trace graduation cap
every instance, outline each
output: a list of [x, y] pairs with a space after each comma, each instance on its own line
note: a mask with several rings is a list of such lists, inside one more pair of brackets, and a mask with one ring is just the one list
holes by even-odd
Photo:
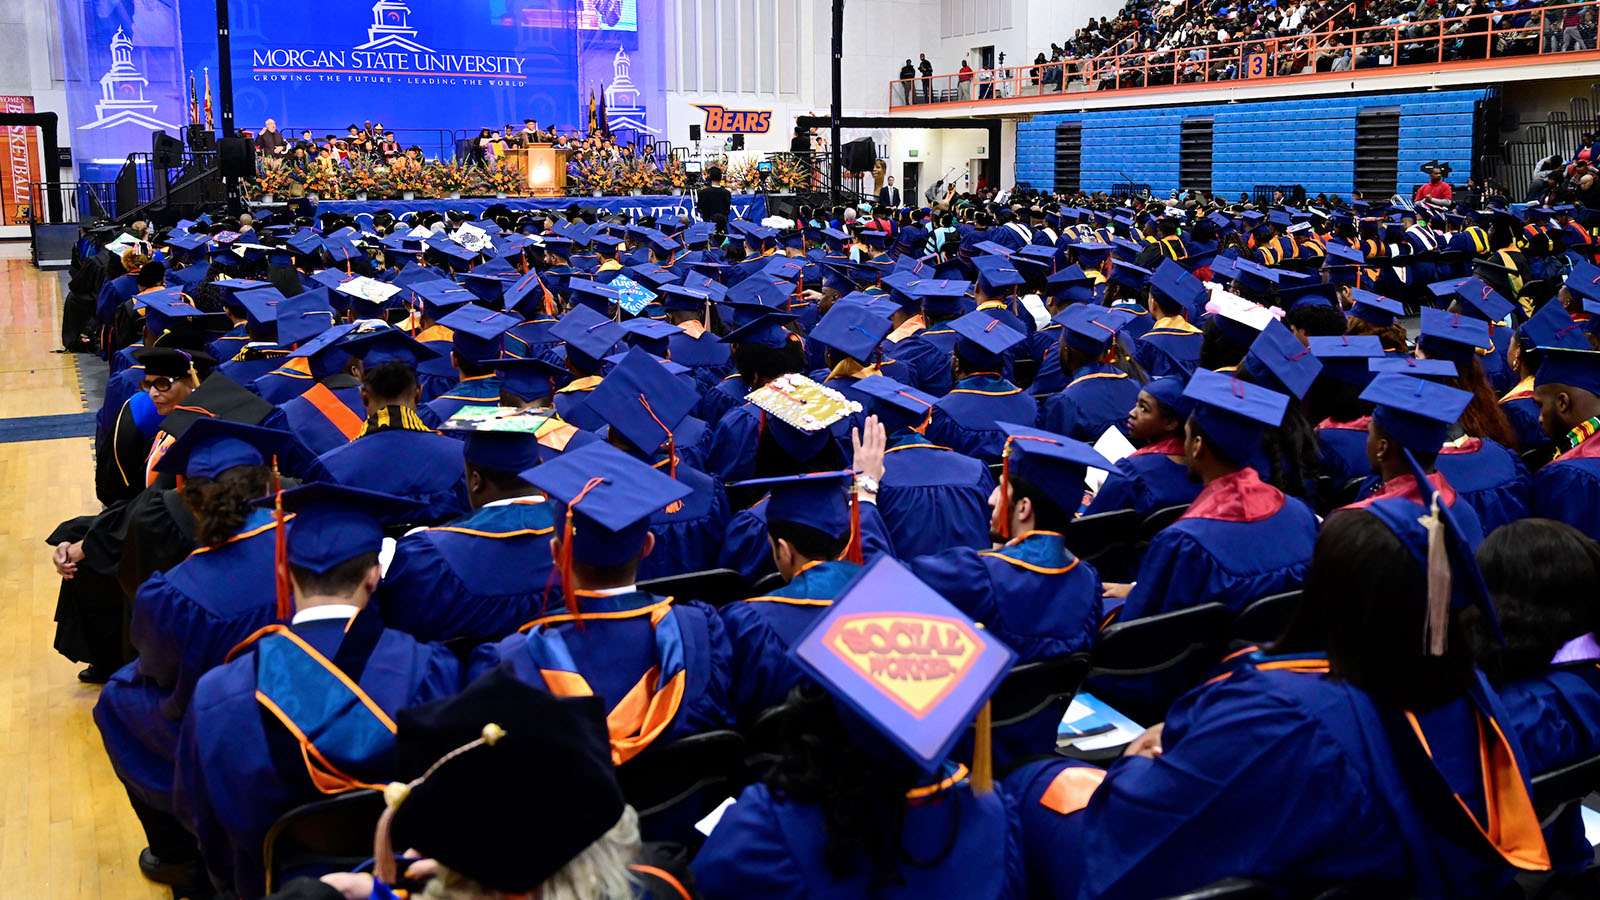
[[805, 463], [828, 445], [831, 437], [829, 427], [861, 411], [861, 405], [846, 398], [842, 393], [797, 373], [791, 373], [782, 376], [747, 394], [745, 399], [766, 415], [767, 429], [782, 450], [794, 460]]
[[1208, 292], [1203, 283], [1187, 271], [1181, 264], [1164, 257], [1150, 278], [1151, 296], [1164, 313], [1185, 315], [1190, 321], [1198, 321], [1203, 311]]
[[401, 523], [418, 509], [417, 501], [404, 497], [328, 482], [314, 482], [285, 491], [281, 495], [259, 498], [254, 505], [274, 508], [281, 499], [282, 510], [295, 516], [285, 524], [287, 557], [290, 565], [318, 573], [325, 573], [340, 564], [363, 555], [379, 553], [382, 547], [385, 525]]
[[1561, 347], [1545, 347], [1541, 349], [1541, 359], [1535, 377], [1535, 387], [1548, 384], [1561, 385], [1584, 390], [1600, 397], [1600, 351]]
[[1501, 322], [1511, 315], [1516, 306], [1477, 276], [1458, 280], [1450, 290], [1465, 311], [1491, 322]]
[[538, 271], [532, 269], [503, 289], [501, 300], [503, 307], [508, 310], [515, 310], [526, 316], [533, 316], [544, 312], [545, 288]]
[[1404, 308], [1402, 304], [1378, 294], [1359, 288], [1353, 288], [1351, 294], [1353, 303], [1350, 313], [1351, 317], [1359, 319], [1379, 328], [1387, 328], [1393, 325], [1397, 317], [1404, 315]]
[[[766, 522], [786, 522], [811, 528], [831, 538], [851, 540], [855, 537], [852, 527], [852, 505], [855, 501], [850, 490], [855, 474], [852, 470], [834, 471], [752, 479], [730, 484], [729, 488], [762, 488], [769, 498], [765, 508]], [[854, 541], [856, 559], [850, 560], [859, 563], [859, 541]], [[851, 551], [847, 549], [846, 558], [850, 557]]]
[[1373, 419], [1383, 431], [1410, 452], [1434, 454], [1443, 446], [1451, 426], [1455, 424], [1473, 398], [1470, 392], [1422, 379], [1400, 374], [1378, 374], [1361, 394], [1361, 399], [1374, 403]]
[[1067, 302], [1090, 303], [1095, 300], [1094, 280], [1087, 275], [1078, 265], [1075, 264], [1057, 271], [1046, 278], [1046, 284], [1054, 299]]
[[1128, 312], [1081, 304], [1073, 304], [1051, 319], [1063, 327], [1063, 339], [1068, 346], [1094, 359], [1099, 359], [1107, 352], [1115, 338], [1117, 330], [1124, 325], [1130, 316]]
[[1260, 446], [1266, 427], [1278, 427], [1281, 423], [1290, 398], [1284, 394], [1263, 386], [1247, 383], [1236, 377], [1200, 368], [1192, 376], [1183, 394], [1197, 403], [1193, 416], [1207, 439], [1229, 460], [1238, 465], [1246, 465]]
[[1141, 391], [1148, 394], [1171, 411], [1180, 422], [1185, 422], [1195, 409], [1195, 402], [1184, 395], [1188, 378], [1182, 375], [1168, 375], [1151, 379], [1141, 387]]
[[484, 309], [474, 304], [459, 308], [442, 319], [438, 323], [454, 332], [452, 350], [462, 361], [475, 366], [480, 366], [501, 356], [502, 335], [521, 322], [517, 317]]
[[960, 313], [967, 294], [972, 288], [972, 283], [964, 280], [948, 279], [917, 279], [906, 284], [903, 293], [914, 301], [920, 301], [920, 307], [923, 311], [936, 315], [954, 315]]
[[617, 303], [620, 295], [617, 289], [590, 280], [579, 278], [569, 278], [567, 287], [574, 304], [585, 307], [600, 313], [608, 312], [612, 304]]
[[368, 369], [388, 363], [401, 363], [414, 369], [422, 362], [440, 358], [440, 354], [430, 347], [415, 340], [403, 331], [392, 327], [349, 338], [344, 346], [350, 354], [362, 360], [364, 367]]
[[975, 311], [950, 322], [949, 326], [958, 336], [955, 345], [955, 351], [967, 365], [983, 370], [998, 370], [1002, 364], [1004, 356], [1008, 350], [1025, 340], [1025, 336], [1000, 320], [985, 312]]
[[1323, 374], [1348, 384], [1363, 387], [1371, 381], [1372, 376], [1368, 368], [1369, 360], [1383, 357], [1385, 352], [1381, 339], [1373, 335], [1341, 335], [1337, 336], [1312, 336], [1308, 338], [1308, 347], [1323, 365]]
[[1111, 281], [1124, 286], [1134, 291], [1138, 291], [1148, 283], [1153, 273], [1149, 270], [1128, 262], [1119, 262], [1110, 269], [1108, 277]]
[[1243, 361], [1244, 369], [1261, 384], [1302, 400], [1323, 367], [1313, 353], [1286, 327], [1277, 321], [1270, 321], [1251, 345]]
[[227, 470], [241, 466], [263, 466], [293, 439], [290, 433], [220, 418], [207, 416], [196, 419], [165, 451], [153, 468], [156, 472], [176, 474], [192, 479], [198, 477], [215, 479]]
[[1008, 258], [997, 256], [982, 256], [973, 261], [977, 271], [977, 283], [987, 296], [1001, 295], [1018, 285], [1023, 284], [1025, 280]]
[[1600, 300], [1600, 267], [1585, 260], [1574, 263], [1572, 270], [1565, 279], [1564, 286], [1573, 294], [1581, 298], [1592, 300]]
[[334, 325], [335, 317], [326, 288], [320, 287], [281, 301], [276, 308], [278, 342], [283, 346], [298, 345], [315, 338]]
[[648, 456], [652, 456], [664, 442], [667, 446], [669, 476], [674, 477], [679, 458], [673, 434], [699, 399], [697, 393], [684, 379], [663, 376], [661, 361], [644, 350], [635, 348], [624, 354], [612, 370], [591, 393], [586, 407], [606, 422], [614, 431]]
[[793, 334], [783, 327], [786, 323], [793, 321], [798, 317], [793, 314], [778, 312], [769, 312], [763, 314], [720, 338], [722, 342], [732, 344], [742, 344], [746, 343], [782, 349], [793, 338]]
[[411, 291], [421, 302], [424, 315], [438, 323], [454, 310], [471, 303], [475, 295], [469, 290], [450, 281], [441, 279], [415, 282], [409, 286]]
[[627, 267], [623, 271], [637, 282], [657, 291], [670, 284], [676, 284], [681, 280], [678, 276], [669, 270], [650, 263], [636, 265]]
[[1339, 284], [1332, 282], [1324, 282], [1316, 281], [1288, 288], [1279, 288], [1279, 299], [1286, 303], [1290, 310], [1310, 306], [1327, 306], [1337, 309]]
[[1420, 378], [1448, 378], [1457, 376], [1459, 372], [1457, 364], [1447, 359], [1419, 358], [1407, 355], [1386, 354], [1385, 356], [1367, 359], [1368, 370], [1372, 375], [1387, 374], [1400, 374]]
[[916, 427], [926, 420], [938, 398], [886, 376], [872, 375], [855, 381], [854, 387], [871, 398], [871, 410], [884, 424], [891, 433], [902, 428]]
[[823, 345], [860, 362], [869, 362], [883, 339], [894, 328], [887, 317], [860, 303], [836, 302], [811, 330], [810, 337]]
[[1421, 311], [1421, 325], [1417, 345], [1427, 356], [1448, 359], [1464, 367], [1475, 358], [1477, 349], [1487, 350], [1493, 347], [1493, 327], [1489, 322], [1457, 313], [1452, 313], [1425, 306]]
[[1242, 348], [1248, 348], [1270, 321], [1276, 318], [1272, 310], [1241, 297], [1219, 291], [1207, 304], [1207, 308], [1213, 312], [1213, 321], [1224, 336]]
[[1533, 351], [1537, 348], [1556, 347], [1579, 350], [1591, 350], [1581, 325], [1577, 323], [1559, 302], [1547, 302], [1520, 326], [1517, 334], [1524, 352]]
[[537, 357], [527, 358], [503, 357], [485, 363], [485, 367], [493, 367], [501, 383], [502, 390], [526, 401], [530, 401], [536, 398], [550, 396], [554, 390], [553, 378], [565, 378], [569, 373], [563, 368], [545, 359]]
[[1247, 289], [1259, 292], [1268, 292], [1277, 286], [1285, 273], [1280, 270], [1261, 265], [1250, 260], [1238, 259], [1233, 264], [1235, 280], [1240, 281]]
[[760, 269], [763, 274], [776, 281], [800, 281], [806, 264], [803, 260], [779, 256], [773, 256]]
[[217, 362], [209, 353], [196, 349], [192, 350], [173, 347], [150, 346], [137, 348], [132, 354], [136, 362], [143, 366], [145, 376], [154, 376], [175, 379], [193, 377], [198, 381], [199, 374], [216, 366]]
[[1326, 253], [1324, 268], [1353, 267], [1360, 267], [1365, 266], [1366, 260], [1364, 252], [1357, 248], [1341, 244], [1329, 243], [1326, 247]]
[[623, 337], [626, 333], [622, 326], [588, 307], [579, 305], [568, 311], [550, 330], [550, 336], [567, 344], [567, 359], [583, 370], [592, 371], [600, 368], [600, 362]]
[[566, 451], [555, 459], [522, 471], [520, 476], [545, 492], [556, 507], [556, 520], [561, 530], [561, 565], [563, 591], [569, 610], [578, 616], [570, 569], [574, 560], [597, 566], [617, 566], [639, 557], [652, 516], [692, 493], [692, 489], [646, 464], [601, 441]]
[[1001, 510], [1002, 538], [1011, 538], [1007, 524], [1012, 477], [1023, 478], [1039, 488], [1068, 517], [1074, 515], [1082, 504], [1086, 488], [1085, 477], [1087, 468], [1109, 470], [1115, 466], [1090, 445], [1068, 437], [1021, 424], [1001, 421], [995, 424], [1007, 435], [1002, 454], [999, 506]]
[[765, 277], [753, 276], [744, 279], [726, 291], [723, 302], [739, 306], [752, 307], [760, 307], [770, 310], [776, 310], [786, 307], [791, 292]]
[[177, 291], [155, 291], [135, 296], [135, 307], [145, 311], [145, 327], [161, 341], [169, 333], [181, 338], [203, 330], [202, 324], [210, 315], [192, 306]]
[[[1016, 654], [893, 559], [881, 557], [865, 569], [796, 643], [791, 654], [800, 667], [834, 697], [846, 730], [863, 750], [888, 762], [901, 759], [928, 773], [937, 769], [1012, 666]], [[972, 784], [980, 794], [992, 789], [986, 717], [979, 717], [979, 731]], [[882, 635], [907, 635], [889, 642], [886, 655]]]

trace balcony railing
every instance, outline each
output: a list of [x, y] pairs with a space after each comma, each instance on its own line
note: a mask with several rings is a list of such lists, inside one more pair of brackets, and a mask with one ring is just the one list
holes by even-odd
[[890, 108], [902, 108], [931, 103], [981, 104], [1086, 92], [1124, 91], [1158, 87], [1291, 78], [1338, 72], [1355, 78], [1407, 66], [1483, 65], [1487, 61], [1546, 55], [1600, 57], [1596, 45], [1600, 0], [1403, 23], [1189, 47], [1127, 52], [1053, 62], [890, 81]]

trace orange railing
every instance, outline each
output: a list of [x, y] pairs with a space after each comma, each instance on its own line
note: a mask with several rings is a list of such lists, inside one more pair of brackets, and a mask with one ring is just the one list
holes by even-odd
[[1172, 49], [1109, 53], [1100, 56], [890, 81], [890, 108], [932, 103], [985, 103], [1089, 91], [1106, 91], [1301, 76], [1323, 73], [1374, 74], [1399, 66], [1485, 63], [1525, 56], [1596, 51], [1596, 21], [1600, 16], [1600, 0], [1585, 2], [1358, 28]]

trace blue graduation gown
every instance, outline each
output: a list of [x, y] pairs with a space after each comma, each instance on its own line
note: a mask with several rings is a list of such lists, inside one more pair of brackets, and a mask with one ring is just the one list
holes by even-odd
[[[751, 583], [777, 571], [768, 537], [766, 516], [768, 496], [764, 496], [751, 506], [734, 514], [729, 521], [726, 535], [719, 552], [717, 567], [734, 569], [744, 575]], [[862, 539], [863, 558], [870, 562], [877, 554], [897, 555], [876, 503], [863, 501], [860, 505], [860, 528]]]
[[[1096, 788], [1097, 770], [1065, 771], [1084, 764], [1062, 760], [1025, 765], [1006, 779], [1022, 820], [1029, 885], [1041, 897], [1148, 898], [1172, 895], [1232, 876], [1263, 878], [1286, 893], [1323, 882], [1369, 881], [1399, 884], [1410, 896], [1465, 898], [1493, 897], [1512, 879], [1513, 867], [1464, 820], [1463, 803], [1485, 822], [1479, 734], [1496, 734], [1484, 717], [1506, 722], [1505, 710], [1480, 682], [1469, 695], [1418, 717], [1434, 761], [1398, 712], [1381, 708], [1359, 688], [1325, 676], [1325, 660], [1255, 656], [1225, 678], [1185, 694], [1168, 712], [1162, 736], [1162, 756], [1119, 758]], [[1520, 766], [1522, 779], [1501, 794], [1502, 807], [1526, 793], [1527, 766]], [[1522, 760], [1515, 737], [1500, 748], [1506, 759]]]
[[712, 428], [710, 441], [705, 461], [708, 473], [727, 483], [754, 478], [755, 456], [761, 433], [764, 427], [765, 413], [750, 403], [741, 401], [741, 405], [728, 410]]
[[726, 412], [743, 404], [750, 389], [743, 378], [737, 374], [730, 374], [703, 392], [700, 400], [691, 411], [692, 415], [703, 420], [714, 430]]
[[447, 420], [463, 407], [469, 405], [481, 405], [498, 406], [501, 392], [500, 378], [493, 374], [463, 378], [445, 392], [418, 409], [419, 417], [427, 424], [434, 427]]
[[1139, 568], [1137, 582], [1118, 615], [1124, 621], [1216, 601], [1236, 611], [1254, 599], [1300, 587], [1310, 562], [1318, 526], [1316, 517], [1305, 503], [1262, 482], [1254, 469], [1247, 468], [1214, 480], [1197, 495], [1186, 514], [1153, 537]]
[[[542, 643], [540, 650], [563, 645], [578, 673], [592, 691], [612, 709], [666, 656], [680, 652], [685, 691], [669, 722], [655, 741], [666, 744], [677, 738], [733, 725], [731, 693], [732, 653], [723, 623], [714, 609], [698, 601], [676, 602], [644, 592], [635, 591], [606, 597], [580, 591], [579, 613], [605, 614], [607, 618], [589, 617], [580, 629], [564, 610], [532, 621], [531, 626], [496, 643], [478, 646], [469, 660], [468, 675], [470, 681], [505, 661], [521, 680], [561, 695], [565, 691], [561, 684], [547, 682], [542, 666], [528, 649], [529, 641]], [[675, 632], [651, 624], [652, 611], [663, 611], [674, 620]], [[658, 636], [665, 640], [675, 633], [676, 647], [658, 643]], [[663, 688], [671, 675], [664, 671], [660, 675]]]
[[1366, 446], [1370, 415], [1348, 422], [1336, 422], [1330, 418], [1318, 424], [1315, 429], [1320, 452], [1320, 472], [1342, 485], [1354, 478], [1365, 477], [1372, 474], [1372, 466], [1366, 454]]
[[[295, 807], [324, 797], [311, 783], [296, 739], [256, 700], [258, 658], [253, 645], [231, 661], [208, 672], [197, 685], [189, 714], [185, 717], [177, 755], [175, 805], [179, 819], [196, 834], [207, 870], [247, 899], [264, 894], [263, 839], [277, 817]], [[408, 634], [381, 628], [374, 615], [370, 627], [359, 614], [354, 624], [333, 618], [291, 626], [292, 631], [341, 669], [392, 719], [400, 709], [453, 695], [460, 687], [460, 665], [443, 645], [419, 643]], [[392, 775], [392, 742], [367, 762], [368, 769], [346, 773], [381, 785]], [[369, 642], [370, 646], [345, 651], [344, 645]]]
[[1139, 338], [1135, 348], [1135, 354], [1141, 364], [1152, 377], [1176, 374], [1190, 375], [1198, 363], [1203, 333], [1180, 316], [1157, 319], [1152, 328]]
[[220, 663], [234, 646], [276, 617], [276, 590], [274, 576], [275, 528], [270, 511], [258, 510], [249, 516], [240, 532], [220, 547], [199, 549], [169, 571], [155, 574], [140, 587], [134, 599], [130, 637], [140, 656], [114, 674], [101, 692], [93, 712], [113, 768], [135, 796], [157, 810], [170, 811], [174, 760], [181, 722], [197, 682], [204, 673]]
[[513, 327], [506, 333], [503, 345], [505, 355], [520, 358], [537, 358], [561, 342], [551, 337], [549, 331], [559, 320], [555, 318], [541, 315]]
[[996, 423], [1009, 422], [1032, 427], [1038, 417], [1038, 403], [1034, 398], [997, 374], [983, 373], [964, 378], [947, 394], [935, 403], [926, 433], [932, 442], [986, 462], [999, 462], [1006, 438], [1005, 433]]
[[1539, 449], [1553, 450], [1551, 439], [1544, 431], [1540, 421], [1539, 404], [1533, 396], [1533, 379], [1531, 375], [1515, 386], [1500, 399], [1499, 403], [1517, 436], [1520, 452]]
[[462, 442], [431, 432], [392, 429], [369, 433], [321, 455], [318, 459], [332, 477], [341, 484], [408, 497], [423, 506], [413, 519], [422, 523], [444, 522], [470, 510], [466, 491]]
[[553, 397], [553, 406], [562, 419], [584, 430], [597, 430], [606, 424], [604, 420], [587, 408], [588, 397], [604, 378], [597, 375], [575, 379], [565, 386], [557, 390]]
[[[290, 431], [313, 457], [317, 456], [349, 443], [352, 438], [331, 419], [319, 404], [327, 402], [327, 397], [320, 392], [312, 396], [302, 394], [277, 407], [261, 422], [262, 426]], [[352, 375], [338, 374], [323, 381], [334, 401], [350, 412], [355, 421], [364, 422], [367, 412], [361, 396], [359, 383]], [[285, 471], [300, 474], [291, 467], [285, 467]]]
[[122, 408], [130, 398], [139, 393], [144, 374], [144, 366], [136, 365], [108, 377], [102, 406], [96, 411], [96, 452], [107, 453], [111, 452], [110, 439]]
[[1600, 434], [1596, 434], [1541, 468], [1533, 476], [1532, 515], [1565, 522], [1577, 528], [1592, 539], [1600, 540]]
[[[1600, 668], [1593, 659], [1554, 666], [1540, 675], [1499, 686], [1497, 693], [1507, 712], [1508, 723], [1525, 751], [1530, 776], [1549, 772], [1600, 754]], [[1576, 806], [1569, 809], [1545, 830], [1557, 866], [1577, 872], [1586, 867], [1594, 853], [1585, 837], [1581, 814]]]
[[426, 640], [447, 640], [459, 637], [488, 640], [503, 638], [540, 613], [548, 587], [552, 608], [561, 602], [559, 581], [551, 582], [553, 563], [549, 544], [554, 525], [552, 509], [541, 498], [533, 497], [482, 507], [440, 526], [415, 530], [398, 539], [394, 555], [376, 595], [375, 604], [387, 625]]
[[1169, 457], [1184, 454], [1181, 441], [1174, 439], [1143, 448], [1117, 462], [1085, 511], [1085, 515], [1132, 508], [1142, 517], [1164, 508], [1192, 502], [1202, 489], [1201, 483], [1190, 477], [1187, 466]]
[[667, 336], [668, 358], [681, 365], [689, 367], [699, 389], [703, 393], [733, 372], [731, 352], [728, 344], [721, 342], [716, 335], [708, 331], [696, 337], [685, 331]]
[[1043, 396], [1057, 392], [1066, 385], [1067, 380], [1060, 367], [1060, 343], [1062, 325], [1051, 322], [1032, 334], [1029, 339], [1032, 346], [1032, 357], [1041, 360], [1033, 381], [1027, 391], [1035, 396]]
[[908, 428], [891, 437], [884, 458], [885, 471], [876, 503], [898, 557], [905, 559], [958, 547], [989, 549], [990, 508], [987, 501], [996, 484], [986, 464], [931, 442]]
[[1092, 444], [1101, 437], [1108, 428], [1115, 427], [1125, 432], [1128, 413], [1135, 405], [1141, 387], [1135, 380], [1109, 363], [1092, 363], [1076, 371], [1067, 386], [1043, 401], [1040, 422], [1043, 429]]
[[[652, 514], [649, 528], [656, 539], [653, 551], [641, 561], [637, 577], [643, 580], [716, 568], [720, 544], [725, 536], [730, 513], [726, 492], [721, 482], [681, 460], [673, 476], [693, 492], [670, 507]], [[665, 459], [654, 464], [658, 470], [668, 471]]]
[[1485, 535], [1504, 524], [1527, 516], [1531, 497], [1531, 478], [1520, 458], [1509, 450], [1491, 440], [1470, 437], [1442, 449], [1436, 460], [1437, 471], [1443, 474], [1462, 500], [1474, 510]]
[[244, 323], [239, 323], [211, 342], [208, 346], [208, 351], [218, 363], [230, 361], [250, 339]]
[[1512, 330], [1505, 325], [1492, 325], [1491, 350], [1478, 352], [1478, 358], [1493, 389], [1499, 394], [1511, 390], [1517, 379], [1514, 372], [1509, 365], [1507, 357], [1507, 347], [1514, 338]]
[[733, 654], [732, 696], [740, 725], [749, 726], [762, 711], [784, 702], [790, 690], [807, 677], [788, 655], [789, 649], [861, 570], [861, 566], [845, 561], [813, 562], [799, 572], [792, 581], [769, 594], [726, 605], [719, 610], [726, 627]]
[[892, 343], [885, 341], [881, 348], [885, 362], [892, 361], [906, 365], [915, 376], [911, 386], [936, 396], [942, 396], [953, 387], [953, 374], [950, 367], [949, 346], [941, 349], [926, 337], [927, 331], [922, 331]]
[[747, 787], [727, 810], [691, 864], [697, 887], [706, 900], [743, 900], [757, 896], [767, 900], [801, 900], [825, 897], [834, 900], [924, 900], [938, 896], [968, 900], [1010, 900], [1024, 895], [1018, 819], [1002, 789], [982, 796], [973, 793], [961, 768], [944, 779], [955, 782], [907, 806], [901, 832], [900, 882], [873, 887], [864, 866], [844, 879], [835, 879], [824, 861], [826, 834], [822, 812], [816, 805], [780, 799], [762, 782]]
[[[1018, 664], [1062, 657], [1092, 648], [1102, 618], [1100, 577], [1093, 565], [1074, 556], [1065, 546], [1061, 534], [1033, 530], [994, 550], [955, 549], [939, 554], [914, 558], [907, 565], [915, 575], [1018, 653]], [[995, 770], [1002, 773], [1021, 758], [1054, 752], [1057, 728], [1066, 706], [1065, 702], [1046, 708], [1026, 721], [993, 732]], [[964, 740], [955, 758], [968, 759], [971, 742]]]
[[280, 405], [288, 402], [310, 388], [318, 380], [308, 371], [301, 371], [300, 367], [304, 360], [288, 359], [278, 366], [255, 380], [251, 389], [271, 404]]

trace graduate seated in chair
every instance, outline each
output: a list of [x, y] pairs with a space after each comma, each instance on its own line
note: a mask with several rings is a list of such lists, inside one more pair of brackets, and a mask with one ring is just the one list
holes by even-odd
[[[742, 900], [753, 897], [826, 897], [832, 900], [908, 900], [932, 897], [999, 900], [1024, 896], [1016, 815], [993, 784], [986, 757], [970, 769], [952, 760], [949, 751], [977, 717], [980, 744], [987, 750], [986, 701], [1008, 669], [1012, 654], [1005, 646], [892, 559], [874, 561], [790, 651], [790, 657], [814, 682], [797, 687], [783, 710], [781, 758], [766, 779], [748, 787], [727, 807], [691, 865], [698, 887], [707, 900]], [[874, 671], [916, 673], [915, 677], [872, 676]]]
[[1153, 379], [1141, 387], [1136, 404], [1129, 410], [1126, 426], [1127, 437], [1139, 449], [1116, 463], [1083, 513], [1091, 515], [1122, 509], [1133, 509], [1142, 518], [1160, 509], [1191, 503], [1203, 486], [1190, 476], [1184, 453], [1184, 426], [1194, 408], [1194, 401], [1183, 396], [1188, 376], [1171, 375]]
[[926, 431], [930, 440], [987, 463], [999, 462], [1006, 435], [997, 423], [1010, 422], [1031, 425], [1039, 418], [1038, 402], [1003, 376], [1001, 371], [1007, 352], [1025, 340], [1025, 335], [1007, 325], [1004, 320], [980, 310], [955, 320], [949, 325], [958, 335], [951, 355], [955, 386], [935, 403]]
[[1540, 406], [1540, 419], [1547, 435], [1555, 442], [1558, 455], [1534, 475], [1532, 515], [1570, 523], [1592, 539], [1600, 539], [1600, 360], [1600, 352], [1551, 348], [1542, 350], [1543, 359], [1536, 374], [1534, 392]]
[[[1526, 519], [1499, 528], [1486, 538], [1476, 554], [1506, 637], [1505, 644], [1498, 643], [1479, 616], [1466, 615], [1462, 621], [1479, 666], [1496, 690], [1509, 715], [1507, 723], [1524, 747], [1530, 777], [1557, 770], [1600, 754], [1600, 644], [1595, 643], [1600, 621], [1591, 590], [1600, 580], [1600, 546], [1567, 524], [1544, 519]], [[1575, 804], [1545, 828], [1553, 859], [1558, 867], [1582, 872], [1593, 858], [1593, 849], [1585, 837], [1580, 811]]]
[[1186, 694], [1107, 771], [1069, 760], [1025, 765], [1006, 780], [1022, 817], [1029, 886], [1042, 897], [1161, 898], [1232, 877], [1260, 879], [1287, 896], [1334, 884], [1366, 885], [1358, 895], [1497, 898], [1518, 871], [1546, 871], [1552, 863], [1531, 798], [1529, 766], [1510, 714], [1474, 668], [1460, 615], [1475, 608], [1495, 641], [1500, 635], [1481, 578], [1448, 510], [1429, 497], [1424, 521], [1396, 505], [1335, 512], [1322, 527], [1299, 611], [1285, 636], [1268, 650], [1236, 657], [1228, 671]]
[[619, 765], [645, 752], [655, 742], [727, 727], [732, 723], [730, 646], [721, 620], [713, 609], [697, 601], [679, 602], [636, 589], [638, 563], [655, 548], [649, 522], [653, 513], [685, 498], [687, 486], [608, 445], [596, 441], [520, 474], [553, 501], [556, 531], [548, 544], [560, 571], [563, 610], [548, 608], [506, 639], [474, 650], [468, 676], [475, 678], [502, 662], [509, 665], [521, 679], [562, 696], [598, 695], [607, 701], [614, 761]]
[[201, 677], [182, 730], [177, 751], [174, 805], [178, 818], [197, 836], [204, 864], [213, 882], [247, 900], [264, 894], [262, 841], [276, 819], [288, 810], [326, 795], [387, 784], [394, 767], [394, 716], [399, 709], [454, 694], [460, 688], [460, 664], [444, 645], [423, 643], [400, 631], [386, 628], [368, 602], [381, 577], [378, 554], [383, 539], [382, 524], [413, 505], [406, 499], [320, 482], [288, 491], [281, 496], [283, 509], [294, 514], [285, 526], [293, 609], [279, 610], [288, 621], [263, 628], [230, 651], [229, 661]]

